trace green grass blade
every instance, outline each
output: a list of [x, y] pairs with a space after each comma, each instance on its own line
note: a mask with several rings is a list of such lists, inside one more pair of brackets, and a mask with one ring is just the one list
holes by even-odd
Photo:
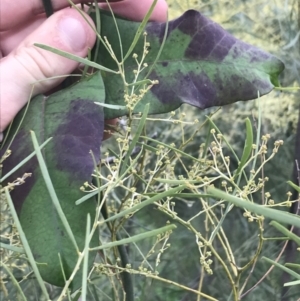
[[88, 273], [88, 265], [89, 247], [89, 237], [91, 229], [91, 219], [89, 214], [88, 213], [87, 218], [86, 232], [85, 241], [84, 254], [83, 265], [82, 284], [82, 301], [86, 301], [87, 291], [87, 287], [88, 279], [87, 281]]
[[295, 281], [284, 283], [284, 286], [289, 286], [300, 285], [300, 280], [297, 280]]
[[[142, 260], [146, 263], [149, 268], [149, 269], [153, 271], [154, 270], [150, 263], [149, 262], [146, 257], [143, 253], [143, 252], [135, 242], [132, 242], [134, 247], [137, 251], [140, 256], [141, 256]], [[129, 238], [130, 236], [130, 235], [123, 226], [122, 228], [122, 232], [123, 230]]]
[[211, 187], [210, 186], [207, 190], [208, 193], [212, 194], [216, 197], [222, 199], [223, 199], [239, 207], [244, 208], [245, 208], [250, 211], [264, 216], [277, 221], [281, 223], [293, 225], [297, 227], [300, 227], [300, 216], [293, 214], [274, 209], [262, 206], [239, 198], [228, 194], [218, 189]]
[[[7, 147], [7, 151], [8, 150], [13, 142], [13, 141], [18, 133], [22, 125], [29, 107], [33, 93], [34, 88], [34, 84], [33, 84], [31, 89], [30, 96], [29, 95], [28, 99], [24, 112], [15, 132], [13, 135], [13, 136], [7, 146], [6, 145], [6, 141], [8, 138], [8, 132], [4, 139], [0, 148], [1, 150], [4, 145]], [[9, 126], [8, 131], [10, 132], [13, 121], [12, 121]]]
[[[0, 179], [0, 183], [1, 183], [6, 179], [12, 174], [16, 171], [27, 162], [34, 156], [36, 155], [36, 153], [35, 151], [33, 152], [18, 164], [4, 176]], [[49, 138], [42, 144], [39, 147], [40, 151], [52, 138]]]
[[79, 301], [81, 296], [81, 292], [80, 291], [78, 292], [77, 293], [73, 298], [72, 296], [72, 301]]
[[[65, 284], [67, 280], [66, 277], [65, 272], [62, 261], [60, 253], [58, 253], [58, 256], [61, 270], [64, 280]], [[70, 292], [68, 289], [67, 294], [69, 301], [71, 300]]]
[[[6, 130], [6, 133], [3, 138], [4, 138], [1, 142], [0, 149], [1, 151], [4, 146], [5, 145], [6, 147], [6, 143], [8, 139], [9, 135], [10, 132], [13, 124], [13, 121], [11, 122], [10, 123]], [[1, 157], [0, 159], [2, 159]], [[27, 105], [28, 107], [28, 104]]]
[[296, 269], [300, 269], [300, 264], [290, 263], [286, 263], [285, 266], [290, 267]]
[[22, 248], [21, 248], [11, 245], [0, 242], [0, 248], [3, 248], [14, 252], [21, 253], [25, 253], [24, 249]]
[[287, 183], [291, 186], [298, 192], [300, 193], [300, 187], [293, 183], [294, 182], [288, 181]]
[[119, 110], [123, 110], [126, 109], [126, 106], [116, 105], [103, 103], [97, 102], [93, 102], [97, 105], [111, 109]]
[[172, 230], [176, 228], [176, 225], [172, 224], [154, 230], [143, 233], [127, 238], [117, 241], [111, 242], [95, 248], [92, 248], [91, 251], [98, 250], [106, 249], [114, 247], [120, 245], [136, 242], [140, 240], [146, 239], [146, 238], [159, 235], [159, 234]]
[[159, 150], [158, 149], [152, 146], [148, 145], [143, 142], [137, 142], [137, 144], [154, 153], [155, 153]]
[[156, 178], [153, 179], [156, 181], [162, 183], [172, 184], [174, 185], [193, 183], [193, 184], [195, 183], [199, 183], [199, 180], [192, 180], [186, 179], [182, 180], [172, 179]]
[[179, 186], [171, 189], [161, 193], [157, 194], [154, 196], [145, 201], [141, 202], [141, 203], [123, 211], [105, 220], [103, 223], [109, 222], [118, 218], [128, 215], [137, 210], [139, 210], [149, 205], [166, 197], [170, 197], [176, 195], [177, 192], [184, 189], [187, 186], [185, 185], [181, 185]]
[[11, 214], [15, 223], [22, 243], [26, 254], [34, 273], [37, 280], [43, 293], [47, 299], [48, 300], [50, 300], [46, 287], [43, 280], [42, 279], [40, 274], [36, 263], [27, 240], [24, 232], [21, 225], [14, 206], [9, 192], [8, 187], [4, 188], [7, 201], [10, 208]]
[[300, 280], [300, 274], [299, 274], [288, 268], [270, 259], [263, 256], [262, 259], [275, 266], [278, 267], [287, 273], [294, 277], [298, 280]]
[[152, 84], [152, 81], [148, 79], [143, 79], [145, 80], [138, 81], [131, 83], [130, 83], [126, 85], [127, 87], [136, 86], [134, 87], [145, 84], [149, 85]]
[[137, 130], [130, 144], [127, 152], [124, 159], [123, 159], [121, 168], [120, 169], [120, 175], [123, 175], [129, 159], [134, 148], [141, 134], [146, 122], [146, 120], [149, 110], [150, 105], [148, 104], [147, 104], [144, 109], [144, 111], [139, 123]]
[[[104, 204], [101, 204], [101, 190], [98, 189], [101, 188], [101, 180], [96, 175], [92, 181], [92, 183], [94, 179], [97, 185], [98, 190], [97, 203], [97, 204], [102, 206]], [[101, 163], [98, 168], [97, 163], [94, 155], [92, 151], [90, 151], [91, 156], [93, 161], [94, 169], [95, 172], [100, 174], [101, 172]]]
[[143, 152], [143, 147], [140, 152], [138, 154], [125, 171], [118, 179], [113, 186], [114, 187], [116, 187], [118, 184], [125, 176], [132, 168], [138, 161], [138, 160], [141, 156]]
[[[100, 9], [96, 0], [94, 0], [95, 11], [96, 19], [96, 23], [95, 21], [96, 26], [96, 30], [99, 35], [101, 34], [101, 18]], [[96, 45], [94, 46], [95, 48], [94, 58], [93, 61], [96, 61], [96, 59], [98, 55], [100, 44], [101, 43], [100, 39], [96, 39]]]
[[297, 245], [300, 246], [300, 237], [295, 234], [287, 229], [287, 228], [283, 226], [277, 222], [275, 221], [273, 221], [269, 224], [273, 226], [278, 230], [285, 235], [290, 239], [296, 242]]
[[127, 59], [132, 52], [136, 45], [141, 35], [144, 31], [145, 27], [151, 16], [157, 2], [157, 0], [154, 0], [150, 8], [144, 18], [137, 30], [133, 40], [130, 47], [127, 52], [124, 58], [123, 59], [122, 64]]
[[[204, 147], [202, 151], [203, 151], [202, 156], [201, 158], [204, 159], [207, 155], [211, 140], [212, 137], [211, 130], [213, 127], [214, 126], [210, 123], [208, 123], [208, 130], [205, 136], [206, 136]], [[206, 119], [205, 123], [210, 120], [208, 119]]]
[[250, 119], [248, 118], [247, 117], [245, 121], [246, 125], [246, 139], [243, 152], [238, 168], [235, 173], [235, 177], [240, 174], [241, 171], [245, 165], [252, 152], [253, 138], [253, 131]]
[[79, 199], [74, 203], [77, 205], [79, 205], [89, 199], [98, 194], [101, 188], [105, 189], [104, 188], [106, 187], [104, 187], [105, 185], [99, 188], [99, 189], [87, 194], [83, 197]]
[[254, 170], [256, 169], [257, 154], [260, 148], [261, 131], [262, 125], [262, 113], [260, 97], [258, 94], [258, 100], [257, 98], [256, 103], [258, 103], [258, 119], [257, 130], [256, 145], [255, 154], [251, 169]]
[[120, 73], [119, 72], [109, 69], [101, 65], [84, 58], [82, 58], [80, 57], [64, 51], [48, 46], [44, 44], [35, 43], [34, 46], [38, 47], [42, 49], [46, 50], [64, 57], [75, 61], [79, 63], [81, 63], [90, 67], [104, 71], [116, 74]]
[[[201, 198], [213, 198], [214, 196], [210, 194], [204, 194], [188, 193], [177, 193], [176, 196], [176, 198], [184, 198], [182, 199], [189, 198], [194, 198], [192, 199]], [[144, 195], [151, 197], [156, 195], [156, 193], [147, 193]]]
[[116, 28], [118, 39], [119, 44], [120, 48], [121, 60], [121, 62], [125, 61], [123, 59], [123, 45], [119, 29], [116, 18], [115, 17], [114, 13], [110, 5], [109, 1], [106, 1], [106, 3], [108, 6]]
[[167, 12], [167, 17], [164, 35], [163, 38], [160, 48], [154, 61], [147, 73], [145, 77], [145, 79], [147, 79], [153, 70], [156, 64], [160, 57], [164, 47], [168, 32], [169, 26], [169, 19], [168, 10]]
[[45, 162], [39, 147], [36, 137], [35, 133], [32, 131], [30, 131], [33, 144], [42, 174], [48, 191], [52, 201], [64, 226], [76, 250], [79, 252], [79, 248], [78, 247], [74, 236], [71, 228], [62, 209], [54, 188]]
[[[24, 301], [27, 301], [27, 299], [23, 292], [21, 287], [20, 286], [18, 282], [15, 278], [13, 274], [12, 274], [10, 270], [7, 266], [3, 261], [1, 261], [0, 266], [4, 268], [10, 277], [12, 282], [16, 287], [21, 296]], [[1, 294], [0, 296], [1, 298]]]
[[96, 195], [100, 192], [104, 190], [109, 184], [110, 183], [106, 183], [106, 184], [100, 187], [96, 190], [90, 193], [89, 193], [83, 197], [79, 199], [75, 202], [76, 205], [80, 205], [80, 204]]

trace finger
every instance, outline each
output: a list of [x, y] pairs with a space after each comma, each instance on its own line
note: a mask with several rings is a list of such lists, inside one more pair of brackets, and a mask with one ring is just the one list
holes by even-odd
[[[45, 14], [32, 17], [21, 25], [17, 26], [10, 30], [2, 32], [0, 32], [1, 47], [2, 55], [5, 56], [7, 55], [15, 48], [34, 30], [41, 25], [41, 23], [46, 19]], [[146, 14], [152, 3], [151, 0], [146, 0], [134, 1], [136, 2], [126, 0], [121, 3], [111, 3], [112, 9], [116, 11], [116, 13], [122, 14], [137, 21], [142, 20], [145, 14]], [[167, 7], [167, 3], [163, 0], [158, 0], [156, 6], [150, 20], [163, 21], [166, 19]], [[110, 8], [106, 5], [100, 4], [105, 10]], [[139, 4], [143, 3], [144, 5]], [[13, 3], [14, 1], [10, 1]]]
[[[145, 16], [149, 10], [154, 0], [123, 0], [125, 1], [114, 3], [109, 3], [114, 13], [121, 15], [124, 17], [134, 21], [142, 21]], [[167, 4], [165, 0], [158, 0], [155, 7], [153, 12], [150, 18], [151, 21], [157, 21], [162, 22], [166, 21], [168, 8]], [[99, 6], [105, 10], [109, 10], [109, 6], [105, 3], [104, 3]]]
[[[1, 0], [0, 19], [0, 30], [3, 31], [11, 29], [18, 25], [22, 24], [28, 20], [35, 17], [40, 14], [45, 12], [42, 0], [32, 0], [24, 1], [26, 0], [21, 1], [15, 0]], [[67, 0], [53, 0], [51, 1], [54, 11], [57, 11], [66, 7], [70, 6], [70, 2]], [[91, 0], [72, 0], [73, 4], [86, 3], [91, 2]], [[123, 0], [110, 0], [110, 2], [119, 2]], [[106, 0], [103, 0], [97, 1], [102, 2]]]
[[7, 56], [13, 49], [17, 48], [22, 41], [29, 35], [39, 27], [46, 19], [46, 17], [42, 15], [32, 18], [28, 21], [20, 26], [18, 26], [10, 30], [4, 32], [0, 32], [1, 45], [0, 45], [3, 56]]
[[[68, 74], [77, 67], [78, 63], [55, 54], [38, 48], [33, 45], [35, 43], [43, 43], [67, 52], [83, 57], [87, 55], [88, 48], [92, 48], [95, 41], [95, 35], [93, 31], [87, 23], [75, 9], [66, 8], [54, 14], [44, 22], [31, 34], [14, 50], [7, 56], [0, 61], [0, 80], [1, 84], [0, 95], [0, 111], [1, 115], [0, 122], [0, 133], [4, 129], [17, 113], [25, 104], [30, 96], [32, 86], [37, 80], [41, 80], [60, 75]], [[45, 80], [34, 85], [34, 95], [45, 92], [60, 83], [64, 79], [54, 79], [52, 80]]]

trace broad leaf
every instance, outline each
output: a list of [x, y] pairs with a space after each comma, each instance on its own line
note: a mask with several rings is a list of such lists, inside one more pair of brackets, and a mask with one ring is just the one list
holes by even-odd
[[[253, 99], [270, 92], [274, 86], [278, 86], [278, 76], [284, 68], [283, 63], [275, 57], [255, 47], [238, 40], [227, 32], [220, 26], [196, 11], [191, 10], [186, 12], [179, 18], [169, 22], [169, 27], [165, 44], [159, 60], [149, 75], [148, 79], [160, 81], [158, 85], [154, 85], [150, 91], [135, 108], [135, 112], [142, 112], [145, 104], [150, 103], [149, 114], [168, 112], [177, 108], [184, 102], [202, 109], [214, 106], [221, 106], [243, 100]], [[147, 39], [150, 44], [149, 51], [145, 60], [149, 67], [141, 73], [138, 80], [143, 80], [156, 58], [157, 53], [163, 40], [166, 24], [153, 22], [146, 25]], [[106, 103], [120, 105], [124, 105], [124, 83], [119, 75], [106, 72], [102, 72], [106, 90]], [[101, 13], [101, 36], [106, 36], [118, 60], [122, 62], [120, 47], [115, 25], [110, 15], [106, 13]], [[136, 32], [140, 24], [122, 19], [117, 17], [117, 23], [122, 41], [123, 53], [127, 53]], [[117, 65], [102, 44], [96, 62], [110, 69], [118, 70]], [[137, 69], [137, 63], [131, 56], [126, 60], [124, 69], [127, 83], [132, 83], [134, 76], [133, 70]], [[144, 43], [144, 38], [142, 34], [133, 51], [138, 55], [138, 61], [142, 58]], [[126, 110], [116, 111], [105, 109], [106, 119], [127, 114]]]
[[[54, 137], [42, 150], [51, 179], [62, 208], [75, 237], [77, 244], [82, 252], [84, 245], [87, 215], [89, 212], [93, 221], [95, 215], [95, 200], [90, 200], [79, 206], [75, 205], [75, 201], [84, 195], [79, 189], [85, 181], [90, 181], [94, 166], [90, 151], [91, 150], [96, 158], [100, 158], [100, 148], [104, 127], [103, 108], [93, 103], [97, 101], [104, 102], [104, 88], [100, 73], [96, 74], [66, 89], [47, 97], [41, 95], [32, 99], [22, 125], [11, 146], [12, 154], [4, 163], [3, 170], [3, 176], [33, 151], [33, 146], [29, 131], [34, 130], [40, 144], [49, 138]], [[35, 259], [39, 264], [40, 273], [45, 281], [60, 286], [64, 285], [63, 277], [58, 255], [60, 253], [67, 280], [77, 261], [78, 255], [59, 217], [46, 188], [36, 157], [34, 157], [6, 180], [11, 182], [25, 173], [32, 173], [31, 177], [27, 178], [24, 184], [15, 187], [11, 194], [16, 209], [19, 215], [20, 221]], [[73, 288], [80, 286], [81, 276], [79, 271], [73, 283]], [[13, 123], [17, 126], [25, 110], [20, 113]], [[96, 234], [91, 243], [91, 247], [99, 245]], [[94, 257], [91, 253], [89, 265], [93, 263]]]

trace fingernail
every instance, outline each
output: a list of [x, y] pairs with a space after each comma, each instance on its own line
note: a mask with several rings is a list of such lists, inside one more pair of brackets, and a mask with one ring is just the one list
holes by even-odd
[[87, 34], [84, 27], [81, 22], [74, 18], [63, 18], [59, 23], [59, 29], [61, 33], [61, 38], [62, 38], [64, 43], [65, 43], [75, 52], [79, 52], [83, 50], [86, 45], [87, 41]]

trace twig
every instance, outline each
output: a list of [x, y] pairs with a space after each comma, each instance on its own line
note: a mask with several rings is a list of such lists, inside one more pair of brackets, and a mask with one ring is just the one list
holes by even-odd
[[[243, 294], [240, 297], [241, 300], [244, 297], [256, 288], [270, 273], [273, 270], [274, 266], [271, 266], [269, 269], [257, 283]], [[280, 253], [276, 259], [275, 258], [275, 262], [278, 262], [283, 254], [285, 250], [288, 243], [288, 241], [286, 241]]]
[[[135, 146], [132, 151], [131, 154], [131, 156], [134, 156], [140, 153], [141, 149], [141, 147], [139, 146]], [[116, 156], [109, 156], [111, 157], [107, 157], [105, 161], [107, 165], [108, 164], [112, 164], [116, 158]], [[150, 137], [153, 139], [157, 138], [157, 132], [154, 132]], [[120, 125], [125, 128], [123, 129], [126, 129], [126, 125], [124, 124]], [[122, 157], [122, 159], [124, 159], [127, 153], [123, 153], [125, 154]]]

